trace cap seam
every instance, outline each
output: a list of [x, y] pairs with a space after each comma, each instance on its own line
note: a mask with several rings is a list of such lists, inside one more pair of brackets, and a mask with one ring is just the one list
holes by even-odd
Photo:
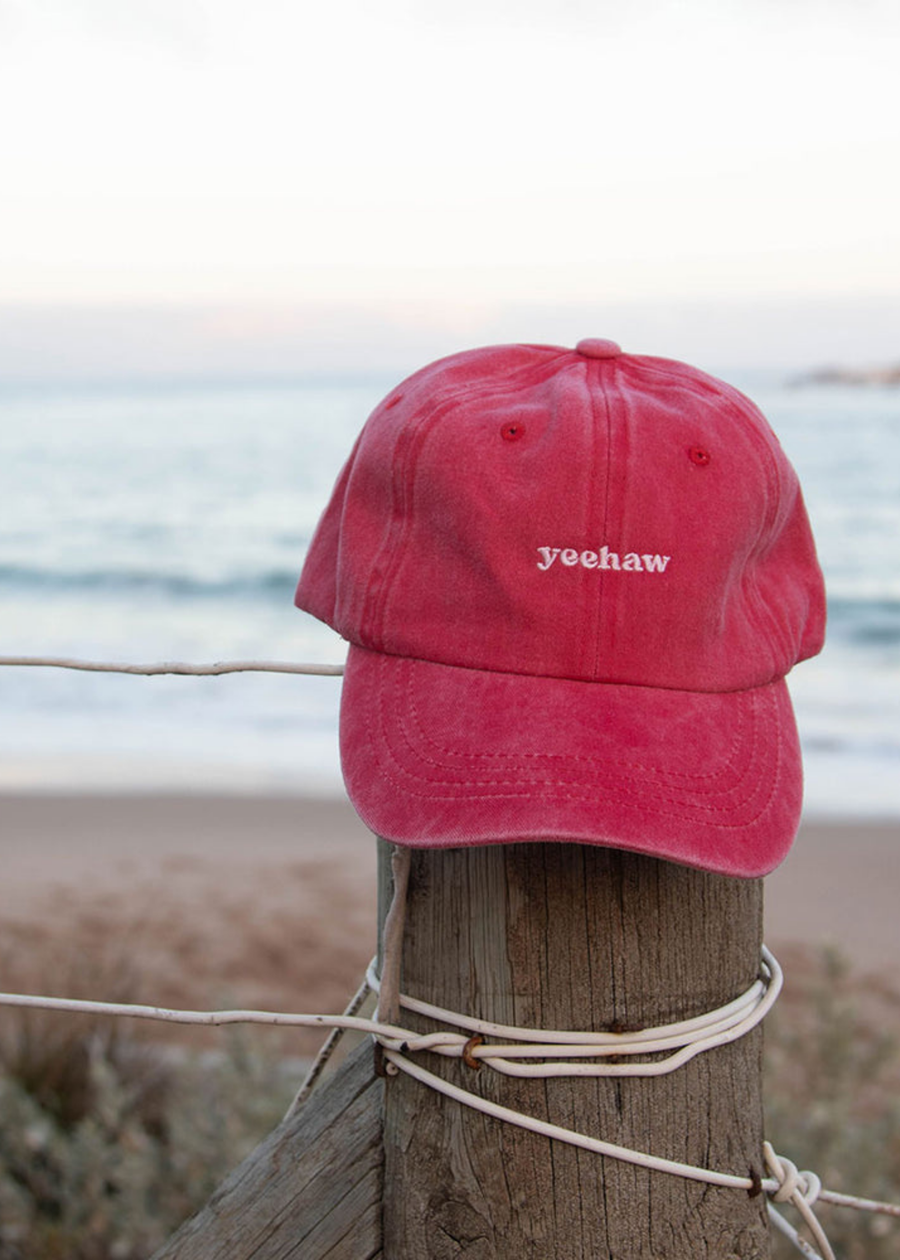
[[[767, 436], [778, 443], [777, 436], [752, 400], [725, 382], [705, 375], [695, 368], [687, 381], [683, 370], [684, 365], [671, 361], [639, 356], [630, 356], [640, 360], [641, 369], [668, 381], [674, 381], [683, 388], [687, 384], [698, 389], [704, 397], [727, 409], [730, 417], [743, 429], [747, 429], [745, 412], [748, 407], [754, 418], [760, 422]], [[752, 604], [756, 611], [757, 628], [765, 636], [770, 634], [779, 647], [782, 657], [791, 657], [791, 647], [784, 627], [780, 624], [764, 601], [755, 583], [751, 586], [742, 581], [742, 586], [749, 593]], [[766, 515], [757, 535], [757, 545], [766, 532], [771, 532], [779, 499], [780, 473], [769, 442], [757, 437], [756, 446], [762, 448], [763, 459], [766, 465], [766, 479], [769, 492]]]
[[[594, 647], [591, 674], [596, 679], [600, 673], [600, 663], [606, 607], [607, 579], [605, 573], [601, 573], [596, 596], [596, 617], [594, 623]], [[601, 537], [605, 538], [609, 537], [610, 500], [611, 486], [611, 461], [609, 454], [612, 444], [612, 417], [608, 398], [605, 388], [602, 393], [604, 417], [606, 428], [607, 455], [605, 473], [602, 532]], [[596, 401], [592, 400], [592, 405], [596, 417], [597, 410]]]
[[[452, 410], [460, 400], [473, 394], [472, 382], [462, 382], [457, 388], [443, 394], [440, 401], [417, 417], [414, 431], [410, 432], [411, 425], [403, 429], [401, 437], [406, 439], [402, 460], [402, 488], [398, 496], [397, 474], [391, 477], [392, 520], [372, 561], [371, 572], [385, 559], [385, 573], [375, 602], [367, 604], [364, 611], [371, 614], [375, 641], [383, 647], [385, 640], [385, 627], [393, 591], [397, 580], [400, 565], [398, 560], [391, 565], [391, 554], [396, 556], [408, 531], [412, 516], [411, 505], [415, 502], [417, 465], [413, 461], [435, 424]], [[500, 382], [485, 378], [485, 389], [476, 396], [485, 402], [495, 395], [504, 395], [511, 386], [522, 388], [554, 374], [547, 372], [548, 360], [537, 364], [529, 364], [513, 370]]]
[[[774, 457], [769, 442], [760, 440], [757, 435], [756, 444], [761, 448], [767, 474], [766, 479], [769, 496], [765, 518], [756, 538], [756, 550], [758, 554], [761, 539], [765, 536], [771, 537], [775, 524], [783, 487], [778, 462]], [[792, 655], [784, 628], [779, 622], [772, 609], [763, 598], [758, 585], [754, 580], [752, 587], [753, 603], [757, 610], [757, 622], [761, 633], [770, 634], [777, 644], [782, 658], [788, 658]], [[743, 419], [735, 399], [728, 397], [724, 401], [733, 419], [740, 424]]]
[[590, 678], [582, 676], [550, 674], [521, 670], [503, 670], [484, 665], [466, 664], [415, 656], [405, 652], [397, 652], [370, 646], [348, 638], [349, 643], [358, 649], [415, 665], [429, 666], [515, 678], [527, 678], [549, 682], [568, 682], [599, 687], [628, 687], [643, 691], [649, 690], [670, 693], [682, 693], [689, 696], [726, 695], [735, 695], [763, 689], [781, 681], [785, 678], [785, 674], [777, 674], [761, 681], [740, 686], [703, 690], [699, 688], [672, 686], [661, 683], [646, 683], [610, 678]]
[[[617, 626], [618, 605], [615, 595], [615, 585], [609, 575], [603, 574], [601, 578], [597, 639], [593, 673], [595, 678], [599, 678], [604, 645], [608, 650], [610, 659], [615, 659], [616, 651], [614, 639]], [[610, 396], [604, 388], [603, 400], [607, 426], [607, 453], [603, 537], [609, 537], [612, 512], [612, 480], [613, 462], [611, 457], [614, 441], [614, 419]], [[621, 447], [627, 442], [628, 426], [628, 408], [620, 385], [620, 362], [616, 356], [607, 372], [615, 378], [609, 385], [614, 390], [619, 412], [616, 439]], [[618, 505], [618, 522], [623, 538], [625, 533], [623, 504], [620, 498]], [[607, 591], [613, 592], [609, 599], [603, 598]]]

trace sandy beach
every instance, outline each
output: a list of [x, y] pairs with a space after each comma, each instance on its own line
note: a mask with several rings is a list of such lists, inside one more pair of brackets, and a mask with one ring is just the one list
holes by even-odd
[[[233, 1005], [313, 1011], [340, 1010], [356, 987], [375, 944], [375, 841], [346, 801], [268, 796], [9, 794], [0, 796], [0, 961], [5, 989], [81, 992], [83, 996], [187, 1006]], [[879, 976], [900, 994], [897, 903], [900, 898], [900, 825], [896, 822], [806, 822], [786, 863], [766, 881], [766, 941], [778, 953], [835, 946], [856, 971]]]

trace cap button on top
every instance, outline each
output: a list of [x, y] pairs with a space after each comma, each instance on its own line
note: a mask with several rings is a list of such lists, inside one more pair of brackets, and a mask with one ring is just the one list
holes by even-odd
[[604, 359], [616, 357], [622, 353], [620, 346], [616, 343], [610, 340], [594, 338], [587, 338], [578, 342], [575, 348], [576, 352], [588, 358]]

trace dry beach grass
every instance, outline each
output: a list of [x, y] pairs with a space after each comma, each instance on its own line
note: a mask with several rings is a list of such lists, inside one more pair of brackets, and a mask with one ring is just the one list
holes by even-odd
[[[29, 969], [47, 975], [46, 957], [107, 958], [111, 950], [131, 968], [133, 1000], [169, 1006], [229, 1006], [326, 1011], [341, 1010], [375, 948], [375, 843], [349, 809], [333, 802], [233, 797], [55, 797], [0, 798], [0, 852], [5, 872], [0, 894], [0, 915], [7, 956], [14, 955], [16, 983], [26, 980]], [[160, 1035], [206, 1040], [218, 1034], [156, 1026]], [[297, 1046], [308, 1051], [318, 1037], [300, 1032]]]
[[[109, 940], [119, 940], [140, 966], [142, 988], [159, 1003], [220, 1001], [227, 996], [245, 1003], [330, 1010], [350, 992], [375, 946], [375, 842], [346, 801], [285, 797], [174, 795], [0, 795], [0, 917], [5, 941], [22, 957], [52, 949], [88, 954]], [[767, 940], [776, 951], [786, 944], [836, 947], [857, 970], [891, 974], [900, 962], [900, 937], [896, 909], [900, 895], [900, 826], [894, 822], [806, 823], [786, 863], [766, 881]]]

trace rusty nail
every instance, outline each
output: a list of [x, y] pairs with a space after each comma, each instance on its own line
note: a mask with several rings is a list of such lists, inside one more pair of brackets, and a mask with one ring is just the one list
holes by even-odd
[[472, 1052], [474, 1048], [484, 1043], [484, 1039], [480, 1034], [476, 1034], [465, 1043], [462, 1049], [462, 1057], [463, 1061], [468, 1067], [479, 1071], [482, 1065], [479, 1059], [475, 1058]]

